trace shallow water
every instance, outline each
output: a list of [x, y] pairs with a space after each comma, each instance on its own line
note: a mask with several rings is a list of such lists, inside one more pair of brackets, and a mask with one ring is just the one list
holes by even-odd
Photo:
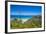
[[11, 20], [14, 20], [16, 17], [18, 20], [22, 20], [22, 24], [23, 23], [25, 22], [29, 19], [33, 17], [30, 15], [11, 15]]

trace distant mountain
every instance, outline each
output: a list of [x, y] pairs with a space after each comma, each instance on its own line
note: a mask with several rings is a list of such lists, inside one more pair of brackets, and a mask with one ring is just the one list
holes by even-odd
[[24, 23], [32, 23], [32, 21], [37, 21], [41, 22], [42, 17], [39, 15], [37, 16], [31, 16], [33, 17], [29, 19]]

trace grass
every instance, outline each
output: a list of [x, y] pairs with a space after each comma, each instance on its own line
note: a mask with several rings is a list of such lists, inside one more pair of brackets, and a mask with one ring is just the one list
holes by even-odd
[[12, 30], [13, 29], [18, 29], [29, 28], [40, 28], [41, 26], [41, 22], [32, 20], [32, 23], [16, 23], [16, 21], [14, 20], [12, 21], [11, 22], [11, 26], [10, 24]]
[[43, 17], [39, 16], [34, 16], [27, 21], [23, 23], [22, 24], [22, 20], [15, 19], [10, 21], [10, 25], [11, 29], [19, 29], [30, 28], [41, 28], [42, 27], [42, 23], [41, 18]]

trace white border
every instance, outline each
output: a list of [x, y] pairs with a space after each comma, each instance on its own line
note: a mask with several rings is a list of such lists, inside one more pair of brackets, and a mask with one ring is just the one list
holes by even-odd
[[[13, 2], [8, 2], [8, 9], [7, 7], [8, 11], [8, 32], [16, 32], [27, 31], [35, 31], [40, 30], [44, 30], [44, 4], [40, 4], [30, 3], [25, 3]], [[10, 29], [10, 7], [11, 3], [13, 5], [30, 5], [34, 6], [32, 5], [37, 6], [42, 6], [42, 28], [34, 28], [22, 29]]]

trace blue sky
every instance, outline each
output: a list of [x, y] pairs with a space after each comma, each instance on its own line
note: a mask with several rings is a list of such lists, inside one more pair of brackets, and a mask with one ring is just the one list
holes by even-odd
[[42, 7], [40, 6], [32, 6], [20, 5], [10, 5], [10, 14], [13, 15], [40, 15], [42, 11], [41, 12]]

